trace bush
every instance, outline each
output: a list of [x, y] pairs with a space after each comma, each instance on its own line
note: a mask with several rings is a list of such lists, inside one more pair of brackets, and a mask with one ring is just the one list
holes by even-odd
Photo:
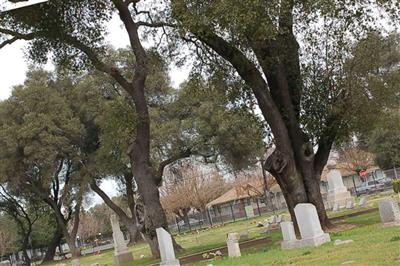
[[391, 238], [390, 241], [392, 242], [396, 241], [400, 241], [400, 236], [395, 236]]
[[392, 183], [393, 185], [393, 189], [395, 193], [400, 193], [400, 179], [396, 179], [398, 180], [394, 180]]

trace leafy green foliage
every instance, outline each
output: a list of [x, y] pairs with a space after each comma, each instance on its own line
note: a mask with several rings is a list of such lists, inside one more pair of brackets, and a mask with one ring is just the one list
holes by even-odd
[[50, 78], [47, 73], [39, 71], [30, 73], [24, 86], [17, 87], [10, 98], [1, 103], [0, 108], [0, 114], [1, 118], [0, 127], [0, 141], [2, 147], [0, 157], [0, 171], [3, 181], [8, 181], [15, 184], [19, 182], [26, 182], [24, 179], [27, 172], [31, 174], [33, 179], [39, 172], [44, 184], [48, 184], [51, 180], [55, 167], [55, 163], [58, 159], [67, 157], [72, 159], [76, 158], [78, 150], [76, 149], [84, 130], [78, 119], [74, 116], [72, 111], [66, 102], [58, 92], [54, 88]]
[[[147, 98], [150, 109], [151, 133], [151, 158], [154, 165], [181, 154], [185, 157], [192, 155], [203, 157], [206, 161], [213, 162], [221, 158], [234, 169], [241, 169], [247, 167], [261, 156], [263, 151], [263, 139], [264, 135], [259, 118], [251, 113], [240, 100], [240, 95], [231, 93], [237, 84], [229, 85], [219, 75], [209, 82], [195, 76], [181, 86], [180, 90], [175, 90], [170, 87], [165, 62], [161, 56], [154, 51], [150, 51], [150, 59], [153, 63], [147, 83]], [[101, 144], [96, 154], [96, 171], [111, 174], [110, 170], [115, 166], [121, 173], [129, 162], [126, 152], [132, 142], [137, 122], [135, 108], [131, 105], [124, 92], [101, 74], [96, 74], [94, 78], [86, 77], [88, 84], [82, 86], [79, 82], [77, 89], [86, 93], [96, 87], [103, 86], [104, 90], [109, 97], [92, 110], [103, 110], [95, 120], [99, 128], [99, 140]], [[115, 54], [112, 60], [123, 66], [134, 65], [134, 57], [130, 51], [120, 49]], [[94, 99], [99, 96], [92, 95], [86, 99]], [[86, 102], [79, 105], [85, 106]], [[127, 72], [131, 68], [126, 67]]]
[[4, 256], [10, 253], [16, 252], [19, 248], [17, 241], [17, 229], [15, 223], [9, 216], [1, 214], [0, 219], [0, 256]]
[[176, 117], [175, 123], [183, 128], [183, 139], [187, 144], [184, 145], [196, 154], [201, 155], [207, 159], [215, 160], [219, 155], [230, 166], [236, 170], [244, 168], [252, 164], [262, 156], [263, 152], [263, 141], [264, 133], [259, 118], [253, 114], [244, 106], [238, 106], [230, 99], [226, 89], [227, 85], [218, 79], [207, 81], [194, 77], [184, 84], [178, 93], [177, 100], [171, 104], [171, 111]]
[[400, 180], [395, 180], [391, 183], [393, 184], [393, 189], [395, 193], [400, 193]]
[[392, 242], [396, 241], [400, 241], [400, 236], [395, 236], [391, 238], [390, 241]]
[[[367, 37], [359, 41], [356, 45], [348, 47], [347, 56], [340, 58], [340, 62], [336, 62], [335, 58], [331, 60], [332, 65], [324, 67], [320, 65], [327, 63], [322, 60], [312, 61], [304, 70], [307, 85], [303, 93], [303, 104], [304, 114], [302, 118], [307, 130], [315, 137], [321, 136], [324, 130], [333, 130], [340, 128], [337, 138], [338, 143], [345, 141], [348, 136], [355, 132], [369, 131], [372, 124], [381, 119], [386, 110], [397, 106], [399, 101], [399, 89], [398, 84], [400, 73], [396, 66], [400, 60], [400, 54], [397, 48], [399, 44], [398, 36], [394, 34], [384, 37], [375, 33], [370, 33]], [[326, 67], [333, 73], [327, 72]], [[330, 128], [326, 128], [330, 124]]]
[[368, 149], [376, 155], [376, 160], [379, 166], [383, 169], [391, 168], [396, 165], [400, 165], [400, 155], [398, 152], [399, 148], [400, 138], [399, 131], [400, 115], [397, 110], [388, 110], [385, 114], [380, 117], [375, 123], [371, 123], [369, 128], [365, 129], [360, 132], [362, 142]]
[[[12, 30], [20, 30], [24, 33], [34, 31], [40, 32], [40, 36], [33, 41], [30, 45], [29, 53], [31, 58], [37, 61], [42, 62], [46, 61], [50, 50], [54, 53], [53, 59], [62, 64], [71, 65], [77, 67], [81, 67], [87, 63], [87, 58], [75, 49], [60, 42], [60, 38], [64, 38], [68, 35], [78, 39], [83, 43], [93, 46], [101, 54], [105, 54], [105, 47], [103, 41], [103, 35], [105, 31], [105, 23], [111, 19], [111, 1], [91, 1], [87, 0], [69, 1], [55, 0], [57, 1], [49, 1], [44, 4], [32, 6], [27, 10], [23, 9], [9, 13], [1, 14], [0, 19], [0, 24]], [[42, 38], [45, 36], [49, 38]]]

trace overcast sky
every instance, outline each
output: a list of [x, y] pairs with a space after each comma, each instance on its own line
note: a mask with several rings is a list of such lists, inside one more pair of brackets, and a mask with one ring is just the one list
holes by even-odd
[[[4, 100], [10, 96], [13, 86], [20, 84], [24, 82], [28, 65], [24, 57], [26, 42], [24, 41], [20, 41], [0, 49], [0, 100]], [[118, 17], [114, 17], [109, 26], [109, 32], [107, 40], [116, 48], [125, 47], [127, 46], [129, 42], [126, 32], [122, 29], [120, 21]], [[176, 87], [187, 78], [190, 68], [178, 68], [171, 66], [170, 76], [174, 87]], [[116, 196], [115, 184], [110, 181], [106, 181], [101, 186], [104, 191], [111, 196]], [[97, 195], [92, 203], [93, 204], [103, 202]], [[51, 63], [45, 66], [45, 69], [52, 69]]]

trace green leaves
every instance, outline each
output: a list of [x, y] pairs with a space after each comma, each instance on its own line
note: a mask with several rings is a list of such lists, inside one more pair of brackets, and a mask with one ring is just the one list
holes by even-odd
[[400, 133], [399, 135], [400, 127], [399, 129], [400, 121], [400, 115], [397, 109], [393, 109], [383, 113], [383, 115], [374, 123], [370, 123], [369, 128], [360, 132], [361, 139], [366, 147], [372, 152], [376, 154], [376, 159], [379, 166], [383, 169], [392, 168], [393, 166], [400, 165], [400, 153], [398, 152], [400, 148]]
[[193, 78], [184, 84], [179, 92], [176, 102], [172, 103], [171, 108], [180, 119], [180, 125], [187, 128], [183, 136], [186, 136], [186, 146], [190, 148], [194, 154], [202, 155], [206, 158], [214, 160], [220, 156], [223, 161], [236, 170], [245, 168], [253, 163], [263, 154], [263, 141], [264, 133], [261, 122], [258, 117], [253, 114], [246, 108], [240, 105], [236, 106], [235, 102], [238, 98], [232, 100], [226, 87], [229, 86], [220, 79], [216, 78], [209, 81], [205, 81], [197, 78]]
[[35, 167], [39, 168], [47, 178], [51, 178], [51, 174], [55, 163], [58, 159], [66, 157], [73, 158], [78, 152], [77, 148], [80, 138], [84, 131], [83, 127], [73, 113], [65, 99], [53, 86], [51, 78], [48, 73], [40, 71], [30, 73], [25, 85], [16, 88], [9, 99], [1, 103], [0, 108], [0, 140], [2, 147], [0, 155], [0, 171], [3, 175], [3, 178], [16, 178], [20, 175], [24, 175], [24, 172]]
[[391, 183], [393, 184], [393, 189], [395, 193], [400, 193], [400, 180], [395, 180]]

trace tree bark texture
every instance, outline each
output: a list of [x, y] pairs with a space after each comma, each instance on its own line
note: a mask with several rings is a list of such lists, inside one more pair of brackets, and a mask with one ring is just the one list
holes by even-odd
[[269, 126], [274, 137], [275, 150], [267, 160], [264, 168], [275, 177], [284, 195], [292, 218], [295, 223], [294, 207], [300, 203], [312, 203], [317, 209], [320, 221], [323, 229], [331, 226], [325, 210], [319, 186], [321, 173], [327, 161], [332, 144], [335, 139], [335, 133], [331, 122], [318, 140], [318, 149], [315, 154], [310, 137], [306, 134], [300, 121], [301, 100], [303, 85], [301, 77], [299, 47], [293, 31], [293, 1], [287, 0], [283, 1], [279, 16], [277, 34], [275, 38], [269, 38], [269, 36], [260, 35], [256, 25], [245, 33], [246, 37], [247, 49], [252, 50], [258, 62], [254, 63], [253, 59], [248, 58], [245, 52], [234, 43], [227, 40], [208, 24], [202, 23], [200, 18], [196, 24], [192, 21], [196, 15], [191, 13], [184, 0], [172, 0], [174, 16], [202, 43], [229, 63], [236, 71], [248, 87], [252, 90], [262, 114]]
[[43, 259], [43, 262], [50, 262], [54, 260], [55, 253], [57, 248], [58, 247], [63, 236], [61, 229], [57, 225], [57, 229], [54, 233], [52, 238], [47, 247], [45, 255]]
[[[105, 204], [118, 216], [119, 220], [123, 222], [127, 226], [130, 237], [130, 241], [129, 244], [133, 244], [138, 242], [143, 239], [140, 234], [140, 230], [139, 230], [136, 218], [135, 207], [136, 203], [132, 200], [128, 200], [128, 206], [131, 211], [131, 216], [119, 206], [115, 203], [112, 200], [97, 184], [93, 181], [90, 186], [93, 191], [102, 198]], [[129, 185], [127, 185], [126, 190], [129, 190]], [[129, 192], [127, 195], [131, 194]]]

